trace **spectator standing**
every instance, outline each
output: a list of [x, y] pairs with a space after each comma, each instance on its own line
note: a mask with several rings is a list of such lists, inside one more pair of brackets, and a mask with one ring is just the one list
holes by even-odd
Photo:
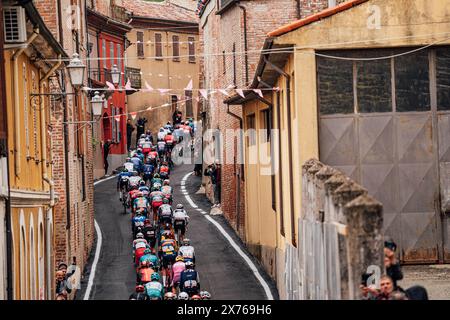
[[145, 130], [145, 124], [147, 123], [147, 119], [142, 117], [140, 117], [137, 122], [136, 125], [137, 130], [136, 137], [136, 147], [137, 149], [139, 139], [142, 134], [144, 134]]
[[395, 243], [392, 239], [386, 239], [384, 246], [384, 254], [385, 256], [384, 261], [387, 275], [393, 280], [394, 290], [400, 289], [399, 288], [396, 282], [403, 279], [403, 275], [400, 264], [396, 258], [395, 253], [397, 247]]
[[211, 165], [210, 165], [205, 169], [204, 174], [205, 176], [209, 176], [211, 178], [211, 182], [213, 186], [214, 196], [214, 202], [215, 202], [212, 207], [220, 207], [221, 197], [221, 167], [220, 162], [217, 158], [215, 162], [215, 163]]
[[107, 175], [108, 169], [109, 167], [108, 158], [111, 146], [111, 141], [109, 138], [104, 144], [103, 148], [104, 164], [105, 171], [105, 175]]
[[130, 151], [131, 147], [131, 144], [132, 134], [135, 129], [132, 124], [131, 121], [131, 119], [128, 119], [127, 122], [127, 151]]
[[181, 123], [182, 117], [182, 112], [177, 109], [177, 110], [174, 111], [172, 118], [174, 126]]

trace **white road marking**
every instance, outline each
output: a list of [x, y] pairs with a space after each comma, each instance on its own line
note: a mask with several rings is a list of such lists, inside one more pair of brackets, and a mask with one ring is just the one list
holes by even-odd
[[[236, 243], [232, 238], [224, 229], [221, 225], [210, 216], [204, 214], [205, 218], [217, 228], [228, 241], [235, 250], [244, 260], [250, 268], [257, 279], [260, 283], [264, 290], [268, 300], [274, 300], [272, 293], [267, 282], [263, 279], [256, 266], [251, 260], [248, 256]], [[192, 200], [189, 196], [185, 194], [185, 198], [190, 204], [194, 208], [199, 208]], [[187, 179], [192, 173], [192, 172], [185, 175], [182, 180], [182, 183], [185, 183]], [[203, 212], [207, 213], [202, 210]]]
[[[97, 237], [96, 250], [94, 260], [91, 269], [89, 277], [89, 279], [86, 291], [83, 300], [89, 300], [90, 295], [94, 281], [95, 277], [96, 269], [98, 262], [101, 250], [102, 242], [102, 237], [101, 230], [96, 220], [94, 219], [95, 228]], [[114, 175], [107, 178], [94, 182], [94, 186], [102, 182], [104, 182], [112, 179], [116, 177], [116, 175]]]
[[92, 265], [89, 277], [88, 285], [85, 293], [84, 300], [89, 300], [90, 295], [94, 281], [97, 266], [101, 250], [102, 242], [102, 236], [100, 228], [96, 220], [94, 220], [96, 233], [97, 235], [97, 239], [96, 250], [93, 264]]

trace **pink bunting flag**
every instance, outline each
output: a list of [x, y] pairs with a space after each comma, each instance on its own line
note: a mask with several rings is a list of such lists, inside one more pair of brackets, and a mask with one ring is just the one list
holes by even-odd
[[207, 100], [208, 98], [208, 91], [205, 89], [200, 89], [199, 91], [202, 96]]
[[253, 89], [254, 92], [258, 94], [262, 99], [263, 97], [263, 95], [261, 90], [259, 89]]
[[137, 116], [137, 112], [131, 112], [130, 115], [133, 121], [134, 120], [135, 120]]
[[164, 94], [170, 91], [172, 89], [158, 89], [158, 91], [162, 94]]
[[218, 91], [227, 96], [229, 96], [229, 93], [224, 89], [218, 89]]
[[187, 91], [191, 91], [193, 88], [193, 83], [192, 78], [186, 87], [185, 90]]
[[115, 116], [114, 117], [117, 122], [120, 122], [120, 115], [117, 115]]
[[128, 80], [125, 86], [125, 89], [128, 90], [136, 90], [131, 87], [131, 82], [129, 78], [128, 79]]
[[236, 89], [235, 91], [243, 98], [245, 98], [245, 96], [242, 89]]
[[148, 111], [152, 110], [152, 106], [149, 107], [145, 110], [150, 110]]
[[115, 86], [113, 86], [115, 85], [111, 83], [107, 81], [106, 80], [106, 85], [107, 85], [109, 90], [116, 90]]
[[145, 82], [146, 90], [150, 92], [154, 90], [147, 82], [146, 80]]

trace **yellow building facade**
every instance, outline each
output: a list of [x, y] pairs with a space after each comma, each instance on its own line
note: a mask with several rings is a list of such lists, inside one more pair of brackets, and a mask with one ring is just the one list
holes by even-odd
[[50, 113], [52, 112], [52, 104], [49, 97], [44, 95], [49, 92], [48, 79], [61, 64], [57, 62], [48, 63], [41, 60], [56, 59], [65, 53], [46, 27], [32, 4], [28, 3], [25, 7], [28, 18], [27, 27], [27, 42], [19, 46], [5, 46], [6, 101], [8, 125], [8, 144], [10, 200], [11, 208], [10, 214], [12, 245], [13, 298], [23, 300], [52, 299], [54, 290], [53, 227], [53, 217], [52, 208], [55, 203], [52, 178]]
[[[255, 164], [249, 164], [249, 154], [263, 154], [267, 152], [267, 142], [262, 143], [259, 137], [251, 144], [245, 139], [246, 169], [246, 240], [250, 248], [256, 246], [262, 248], [251, 252], [263, 251], [267, 243], [276, 254], [258, 255], [263, 265], [276, 281], [282, 299], [286, 297], [287, 251], [302, 245], [298, 240], [298, 221], [302, 206], [302, 191], [301, 166], [308, 159], [317, 158], [342, 170], [361, 183], [380, 199], [388, 212], [389, 207], [382, 187], [375, 189], [373, 181], [377, 176], [363, 176], [373, 165], [386, 165], [385, 163], [363, 164], [344, 162], [343, 157], [358, 151], [342, 149], [338, 152], [331, 148], [323, 130], [329, 130], [330, 135], [339, 135], [339, 126], [326, 128], [331, 116], [320, 114], [318, 54], [327, 54], [327, 50], [345, 50], [364, 49], [367, 56], [378, 55], [374, 50], [383, 49], [405, 51], [435, 44], [429, 51], [430, 79], [430, 92], [431, 100], [430, 119], [436, 117], [437, 133], [431, 134], [441, 139], [446, 131], [447, 107], [439, 105], [439, 101], [445, 101], [446, 93], [436, 94], [436, 84], [440, 71], [446, 63], [444, 51], [450, 42], [446, 33], [450, 26], [449, 1], [401, 0], [397, 1], [379, 0], [354, 0], [306, 19], [300, 20], [270, 33], [263, 49], [281, 49], [292, 53], [269, 53], [261, 58], [252, 88], [278, 87], [280, 90], [264, 91], [264, 101], [249, 90], [245, 98], [233, 97], [229, 104], [243, 104], [245, 129], [264, 128], [264, 116], [262, 112], [268, 108], [272, 110], [271, 129], [279, 129], [280, 138], [270, 142], [275, 144], [274, 161], [279, 160], [280, 167], [274, 171], [272, 178], [261, 172], [261, 159]], [[403, 246], [402, 261], [413, 263], [417, 261], [448, 261], [449, 245], [445, 235], [443, 244], [438, 241], [436, 253], [427, 249], [427, 244], [436, 245], [430, 240], [436, 235], [448, 233], [448, 219], [433, 218], [434, 213], [430, 213], [430, 223], [435, 231], [419, 229], [423, 223], [419, 215], [400, 212], [396, 217], [385, 214], [385, 226], [387, 234], [395, 236], [404, 235], [396, 240]], [[436, 158], [442, 171], [446, 164], [445, 150], [441, 150]], [[437, 179], [432, 186], [445, 189], [445, 181], [437, 169]], [[398, 112], [399, 124], [407, 118], [421, 115]], [[417, 166], [411, 163], [402, 164], [403, 159], [399, 159], [393, 167]], [[358, 111], [360, 100], [355, 100], [355, 117], [366, 116]], [[328, 163], [325, 159], [336, 153], [335, 162]], [[406, 139], [406, 131], [399, 131], [398, 139]], [[414, 221], [416, 225], [409, 233], [406, 225]], [[372, 115], [374, 120], [386, 116], [380, 113]], [[404, 232], [414, 235], [416, 231], [422, 238], [415, 239]], [[402, 228], [396, 224], [397, 217], [402, 217]], [[418, 185], [417, 192], [424, 193], [425, 188]], [[395, 65], [396, 61], [392, 61], [392, 73], [396, 72]], [[339, 114], [334, 118], [346, 118], [346, 114]], [[393, 77], [393, 86], [401, 86]], [[351, 92], [361, 90], [355, 85]], [[438, 147], [447, 146], [446, 142], [441, 142]], [[441, 199], [446, 197], [441, 189]], [[334, 51], [328, 55], [340, 55]], [[262, 225], [270, 227], [262, 231]], [[273, 207], [268, 201], [272, 197]], [[415, 149], [416, 155], [421, 153]], [[274, 255], [275, 263], [271, 261]]]

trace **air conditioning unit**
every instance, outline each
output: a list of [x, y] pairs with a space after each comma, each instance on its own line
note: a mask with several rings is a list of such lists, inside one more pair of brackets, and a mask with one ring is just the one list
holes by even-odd
[[4, 39], [5, 43], [23, 43], [27, 41], [26, 21], [26, 17], [25, 8], [18, 6], [4, 6], [3, 9], [4, 35]]

